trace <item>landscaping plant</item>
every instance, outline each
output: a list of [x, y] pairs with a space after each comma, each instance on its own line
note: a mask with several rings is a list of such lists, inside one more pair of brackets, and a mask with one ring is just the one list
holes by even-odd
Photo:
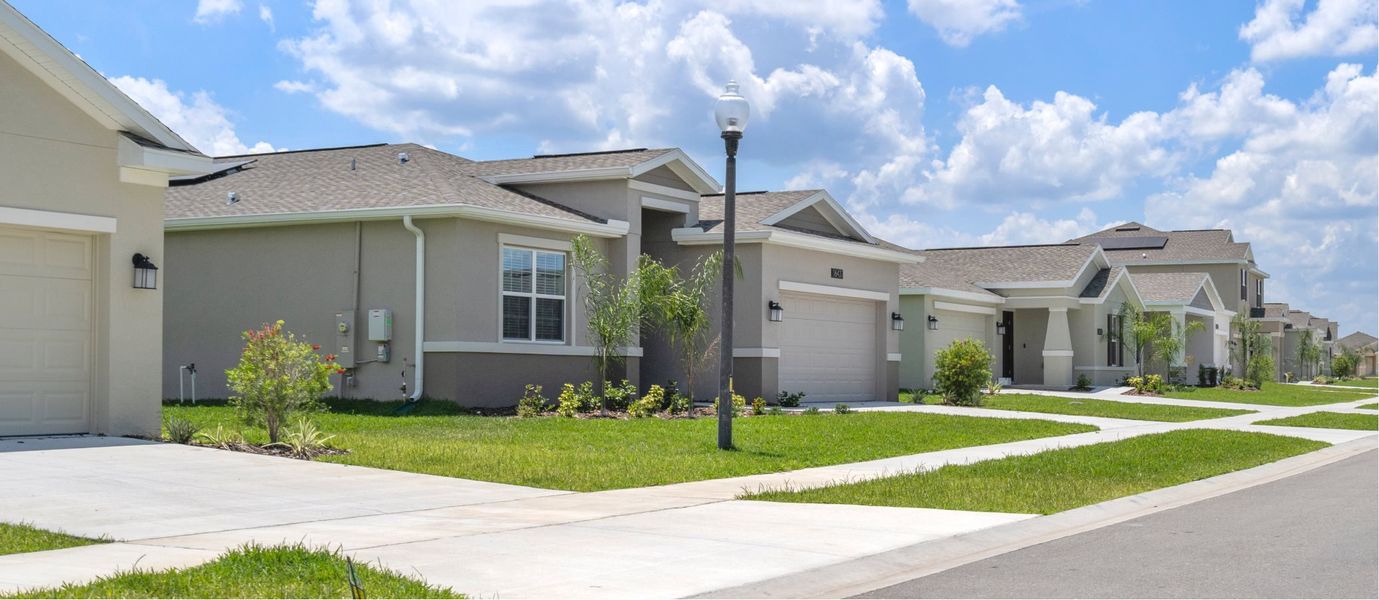
[[[694, 393], [696, 374], [717, 360], [718, 337], [711, 334], [711, 317], [707, 307], [707, 300], [721, 274], [723, 254], [719, 251], [700, 258], [687, 277], [682, 277], [677, 267], [667, 266], [645, 255], [640, 258], [642, 297], [646, 303], [643, 322], [649, 327], [661, 332], [676, 353], [685, 375], [687, 394], [691, 399]], [[692, 400], [685, 403], [685, 413], [692, 416]]]
[[549, 402], [542, 394], [542, 385], [527, 384], [524, 389], [524, 395], [519, 400], [517, 407], [517, 416], [525, 418], [538, 416], [545, 411]]
[[283, 433], [283, 440], [281, 444], [291, 451], [294, 456], [302, 458], [309, 458], [327, 447], [328, 442], [336, 436], [327, 435], [319, 429], [313, 421], [301, 415], [297, 420], [294, 425], [287, 427]]
[[752, 411], [753, 415], [761, 415], [765, 414], [767, 405], [764, 399], [760, 397], [755, 397], [752, 402]]
[[280, 320], [259, 329], [244, 332], [245, 346], [237, 366], [226, 371], [228, 386], [234, 394], [230, 399], [242, 419], [251, 424], [262, 424], [267, 431], [270, 443], [279, 443], [282, 424], [294, 414], [319, 410], [322, 394], [331, 389], [330, 374], [344, 372], [334, 361], [334, 355], [318, 356], [319, 345], [311, 344], [282, 329], [285, 321]]
[[934, 380], [939, 392], [948, 404], [968, 406], [980, 406], [982, 387], [992, 379], [991, 366], [992, 357], [985, 345], [975, 340], [968, 338], [954, 341], [950, 345], [936, 352]]
[[666, 403], [665, 396], [665, 390], [661, 386], [653, 384], [649, 389], [647, 394], [629, 404], [627, 411], [630, 417], [637, 418], [650, 417], [664, 408]]
[[[735, 393], [732, 393], [732, 404], [731, 409], [733, 417], [740, 417], [746, 408], [746, 401], [745, 397]], [[712, 405], [716, 415], [719, 407], [719, 400], [715, 400]]]
[[1303, 330], [1298, 337], [1298, 355], [1299, 363], [1302, 367], [1304, 377], [1316, 374], [1317, 366], [1321, 356], [1321, 348], [1316, 342], [1312, 330]]
[[1231, 327], [1238, 339], [1232, 341], [1231, 353], [1234, 360], [1245, 366], [1245, 380], [1256, 388], [1261, 388], [1265, 380], [1272, 377], [1274, 365], [1271, 355], [1271, 348], [1266, 334], [1262, 331], [1260, 322], [1249, 318], [1247, 313], [1239, 313], [1232, 318]]
[[606, 259], [587, 236], [579, 235], [572, 240], [573, 264], [585, 289], [582, 297], [585, 310], [585, 321], [594, 349], [593, 361], [599, 380], [599, 391], [607, 393], [607, 377], [613, 368], [626, 362], [621, 350], [637, 338], [639, 323], [642, 319], [640, 268], [623, 278], [612, 272]]
[[1079, 391], [1090, 391], [1092, 388], [1092, 383], [1088, 376], [1084, 373], [1083, 373], [1078, 376], [1074, 390]]
[[1353, 351], [1348, 348], [1342, 347], [1341, 352], [1332, 358], [1332, 375], [1338, 379], [1342, 380], [1354, 377], [1358, 362], [1358, 357]]
[[804, 391], [798, 392], [788, 392], [783, 390], [778, 393], [777, 400], [777, 404], [782, 407], [790, 408], [794, 407], [798, 407], [806, 395]]
[[562, 387], [561, 391], [557, 398], [557, 405], [556, 412], [560, 415], [566, 417], [575, 417], [581, 410], [581, 403], [579, 397], [576, 393], [573, 384], [565, 383]]
[[843, 403], [838, 403], [835, 405], [834, 412], [836, 414], [849, 414], [853, 412], [853, 410], [847, 404]]
[[186, 419], [174, 416], [166, 419], [164, 427], [167, 441], [179, 444], [189, 444], [195, 439], [200, 428], [194, 423]]

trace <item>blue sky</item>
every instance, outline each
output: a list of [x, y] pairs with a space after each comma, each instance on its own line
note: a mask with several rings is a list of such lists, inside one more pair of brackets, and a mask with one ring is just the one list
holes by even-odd
[[714, 173], [721, 172], [721, 145], [709, 115], [719, 84], [738, 78], [755, 111], [742, 150], [740, 190], [824, 186], [849, 206], [874, 233], [913, 247], [1056, 242], [1127, 219], [1162, 228], [1232, 227], [1272, 277], [1265, 295], [1341, 321], [1343, 330], [1375, 330], [1379, 300], [1377, 188], [1375, 0], [1289, 0], [1186, 2], [964, 0], [854, 1], [749, 0], [558, 3], [517, 2], [203, 0], [199, 2], [10, 0], [18, 8], [206, 152], [220, 154], [411, 140], [476, 159], [522, 156], [538, 152], [669, 145], [684, 147]]

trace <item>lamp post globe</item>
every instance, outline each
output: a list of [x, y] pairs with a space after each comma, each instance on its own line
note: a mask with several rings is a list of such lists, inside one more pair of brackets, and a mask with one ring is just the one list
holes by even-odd
[[733, 371], [733, 288], [735, 269], [735, 194], [736, 160], [738, 145], [750, 114], [749, 103], [739, 93], [739, 85], [734, 81], [729, 81], [716, 103], [714, 116], [725, 144], [726, 159], [724, 196], [722, 292], [721, 298], [719, 354], [720, 358], [718, 401], [718, 448], [725, 450], [732, 449]]

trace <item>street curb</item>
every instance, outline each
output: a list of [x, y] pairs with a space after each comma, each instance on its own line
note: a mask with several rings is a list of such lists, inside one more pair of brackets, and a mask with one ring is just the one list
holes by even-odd
[[1379, 437], [1366, 437], [1264, 465], [1062, 512], [947, 538], [913, 545], [808, 571], [700, 594], [695, 598], [841, 598], [865, 593], [1002, 554], [1286, 478], [1371, 451], [1379, 447]]

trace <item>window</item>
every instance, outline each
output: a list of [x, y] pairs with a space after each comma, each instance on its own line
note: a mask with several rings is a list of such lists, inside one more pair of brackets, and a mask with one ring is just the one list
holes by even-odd
[[1122, 320], [1119, 314], [1111, 314], [1107, 316], [1107, 331], [1106, 335], [1107, 343], [1107, 366], [1124, 366], [1124, 352], [1122, 340]]
[[501, 255], [501, 292], [502, 296], [501, 319], [502, 339], [507, 340], [550, 342], [564, 342], [564, 323], [566, 292], [566, 255], [562, 253], [504, 246]]
[[1255, 287], [1255, 308], [1262, 308], [1263, 290], [1263, 279], [1257, 279]]
[[1241, 268], [1240, 273], [1240, 296], [1241, 300], [1248, 300], [1248, 293], [1247, 270]]

